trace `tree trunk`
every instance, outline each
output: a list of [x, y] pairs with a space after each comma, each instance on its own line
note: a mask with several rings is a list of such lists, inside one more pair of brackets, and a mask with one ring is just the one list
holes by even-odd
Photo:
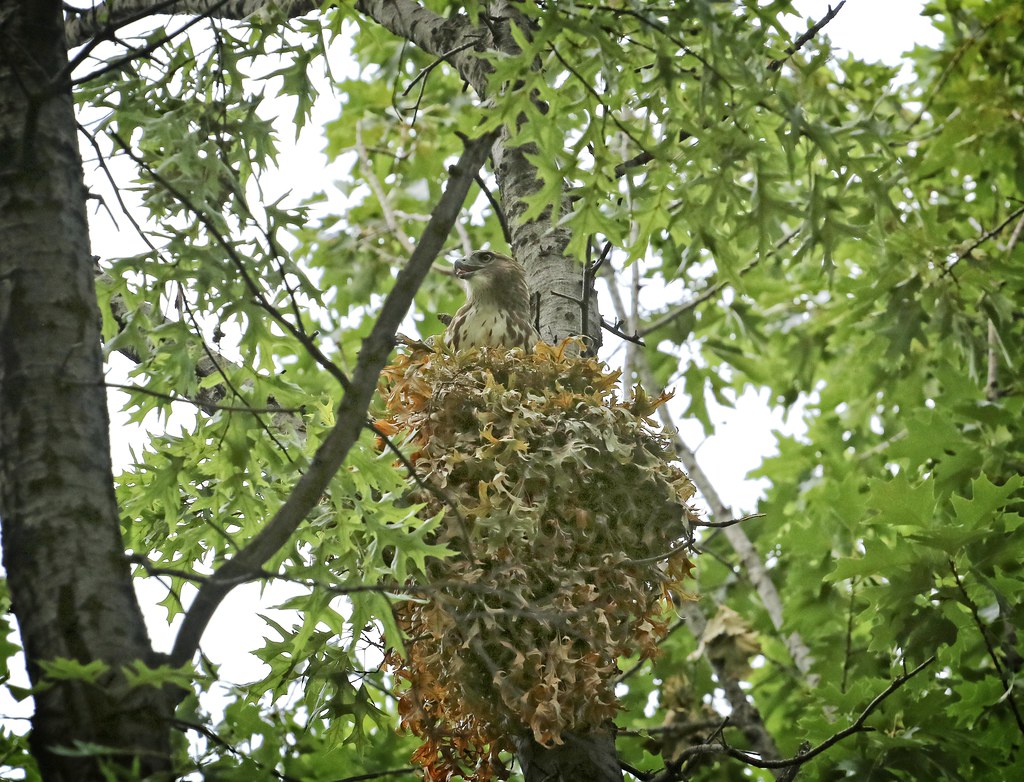
[[527, 207], [525, 198], [540, 189], [542, 184], [535, 166], [528, 161], [527, 154], [537, 154], [534, 145], [516, 146], [514, 137], [505, 129], [492, 148], [495, 173], [507, 222], [511, 233], [513, 254], [525, 267], [530, 288], [535, 298], [539, 331], [544, 341], [554, 344], [569, 336], [585, 336], [589, 349], [595, 353], [601, 344], [601, 325], [595, 289], [584, 291], [583, 264], [566, 254], [570, 238], [568, 230], [556, 225], [561, 215], [546, 213], [534, 220], [524, 221], [522, 217]]
[[[169, 734], [174, 695], [148, 688], [128, 689], [121, 668], [136, 660], [155, 662], [126, 562], [113, 487], [99, 326], [85, 208], [85, 193], [67, 66], [61, 3], [56, 0], [19, 0], [4, 6], [0, 63], [0, 303], [0, 517], [3, 534], [3, 559], [32, 683], [37, 687], [30, 742], [44, 780], [85, 782], [107, 778], [100, 767], [138, 763], [134, 775], [169, 769]], [[47, 677], [46, 664], [58, 659], [107, 664], [92, 684], [81, 679]], [[79, 742], [110, 748], [86, 759], [58, 753]]]
[[623, 779], [621, 767], [618, 762], [613, 733], [606, 731], [597, 730], [584, 734], [563, 733], [564, 744], [548, 749], [541, 746], [529, 736], [515, 737], [515, 754], [527, 782], [619, 782]]

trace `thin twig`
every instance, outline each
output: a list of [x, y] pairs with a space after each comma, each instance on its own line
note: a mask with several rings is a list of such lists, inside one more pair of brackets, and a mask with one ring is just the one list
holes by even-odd
[[736, 525], [746, 521], [766, 517], [765, 513], [752, 513], [741, 517], [720, 521], [701, 521], [693, 522], [693, 527], [714, 528], [724, 528]]
[[123, 384], [111, 382], [104, 382], [104, 386], [138, 393], [162, 399], [171, 402], [181, 402], [193, 405], [205, 411], [214, 410], [260, 414], [288, 413], [297, 415], [303, 412], [304, 408], [286, 408], [278, 406], [256, 407], [237, 405], [222, 405], [210, 402], [202, 402], [178, 394], [161, 392], [141, 386], [130, 384]]
[[[585, 335], [589, 334], [590, 312], [590, 303], [595, 294], [594, 288], [597, 275], [609, 255], [613, 245], [610, 241], [606, 242], [600, 256], [595, 260], [591, 261], [592, 249], [592, 241], [588, 240], [586, 248], [587, 256], [585, 263], [581, 290], [582, 290], [580, 303], [581, 317], [580, 334]], [[596, 346], [590, 338], [585, 336], [587, 344], [587, 354], [592, 355], [596, 354]]]
[[147, 575], [154, 576], [164, 575], [188, 581], [201, 582], [206, 581], [206, 576], [201, 574], [192, 573], [178, 569], [168, 568], [156, 565], [144, 555], [136, 553], [128, 555], [126, 558], [128, 562], [139, 565], [146, 571]]
[[452, 56], [467, 49], [471, 48], [484, 41], [485, 37], [480, 36], [443, 53], [436, 58], [431, 64], [422, 69], [401, 94], [404, 98], [420, 80], [424, 80], [428, 77], [432, 70]]
[[715, 754], [725, 754], [757, 768], [776, 769], [803, 764], [830, 748], [840, 741], [856, 733], [872, 730], [864, 727], [864, 723], [880, 704], [925, 668], [934, 662], [936, 657], [932, 655], [912, 670], [894, 679], [887, 688], [873, 699], [854, 722], [806, 752], [793, 757], [777, 760], [767, 760], [724, 744], [703, 744], [690, 747], [685, 750], [667, 766], [664, 772], [656, 778], [655, 782], [668, 782], [678, 779], [676, 774], [688, 757], [696, 755]]
[[951, 273], [956, 264], [968, 256], [983, 243], [996, 236], [1000, 233], [1011, 223], [1015, 220], [1024, 215], [1024, 205], [1015, 210], [1006, 218], [995, 227], [983, 233], [965, 249], [958, 252], [955, 256], [943, 269], [943, 274], [947, 274]]
[[686, 551], [692, 551], [693, 539], [689, 538], [682, 543], [664, 552], [646, 557], [635, 559], [625, 559], [615, 562], [616, 566], [629, 565], [642, 565], [667, 560], [674, 556]]
[[183, 732], [187, 730], [195, 731], [238, 758], [251, 763], [261, 770], [269, 773], [281, 782], [302, 782], [298, 778], [282, 773], [247, 755], [236, 748], [207, 725], [175, 717], [171, 721], [172, 725]]
[[511, 231], [509, 227], [503, 210], [500, 204], [486, 183], [483, 177], [478, 173], [475, 178], [475, 181], [485, 196], [492, 208], [495, 215], [498, 220], [506, 243], [511, 247], [512, 241]]
[[621, 327], [624, 325], [620, 319], [613, 324], [603, 319], [601, 319], [601, 325], [604, 329], [626, 341], [642, 346], [646, 346], [641, 334], [637, 333], [630, 335], [623, 331]]
[[373, 432], [400, 461], [410, 477], [418, 486], [434, 496], [453, 513], [458, 523], [466, 549], [466, 555], [472, 558], [472, 544], [469, 532], [468, 524], [457, 504], [447, 492], [422, 477], [416, 469], [414, 465], [389, 436], [378, 427], [376, 423], [368, 419], [364, 425]]
[[[653, 775], [649, 772], [644, 772], [621, 760], [619, 760], [619, 765], [621, 769], [635, 778], [644, 782], [651, 779]], [[618, 731], [619, 735], [622, 735], [622, 731]]]
[[1024, 721], [1013, 693], [1014, 683], [1001, 663], [989, 637], [988, 627], [982, 619], [977, 605], [967, 592], [953, 559], [949, 559], [948, 563], [958, 588], [978, 630], [1004, 690], [1004, 698], [1008, 704], [1013, 714], [1019, 730], [1024, 735]]
[[830, 22], [838, 13], [845, 4], [847, 0], [841, 0], [833, 9], [830, 5], [827, 14], [823, 18], [795, 40], [792, 45], [786, 48], [786, 54], [783, 58], [774, 60], [768, 65], [768, 69], [774, 71], [779, 70], [788, 58], [798, 51]]
[[123, 199], [121, 192], [121, 187], [115, 179], [106, 162], [106, 156], [101, 149], [95, 135], [80, 123], [76, 122], [77, 128], [87, 139], [97, 155], [97, 164], [103, 172], [123, 213], [144, 243], [148, 246], [153, 253], [160, 254], [159, 250], [149, 237]]

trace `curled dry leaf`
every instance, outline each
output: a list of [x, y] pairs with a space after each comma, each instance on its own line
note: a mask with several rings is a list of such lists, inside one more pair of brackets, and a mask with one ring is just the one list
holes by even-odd
[[730, 671], [742, 679], [750, 674], [749, 659], [761, 652], [761, 646], [757, 634], [744, 617], [726, 605], [720, 605], [714, 617], [707, 624], [697, 649], [691, 654], [690, 659], [696, 659], [704, 654], [719, 661]]
[[544, 746], [559, 744], [564, 731], [583, 731], [606, 724], [618, 710], [613, 685], [619, 656], [651, 657], [666, 629], [666, 602], [693, 568], [683, 549], [689, 535], [693, 484], [671, 461], [669, 448], [647, 417], [664, 399], [637, 394], [627, 403], [616, 398], [618, 376], [595, 359], [570, 356], [566, 342], [559, 346], [538, 345], [535, 351], [420, 349], [399, 357], [383, 374], [388, 430], [403, 434], [419, 477], [447, 495], [449, 503], [421, 487], [410, 492], [425, 519], [445, 514], [436, 539], [456, 554], [429, 564], [431, 600], [399, 603], [395, 615], [406, 637], [404, 658], [392, 654], [389, 664], [406, 685], [399, 704], [403, 725], [424, 741], [415, 759], [424, 766], [429, 780], [445, 780], [460, 774], [477, 781], [508, 776], [498, 754], [511, 748], [510, 736], [529, 731]]

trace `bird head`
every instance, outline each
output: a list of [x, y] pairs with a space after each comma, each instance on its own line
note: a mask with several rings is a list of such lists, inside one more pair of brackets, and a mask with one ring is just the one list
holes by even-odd
[[458, 259], [454, 263], [454, 270], [457, 277], [468, 281], [471, 277], [479, 272], [487, 270], [496, 259], [510, 260], [505, 256], [486, 250], [474, 251], [471, 255]]
[[454, 271], [456, 276], [465, 282], [471, 297], [487, 296], [489, 292], [504, 296], [518, 294], [521, 285], [523, 295], [526, 295], [524, 274], [521, 266], [513, 259], [505, 255], [487, 250], [479, 250], [454, 262]]

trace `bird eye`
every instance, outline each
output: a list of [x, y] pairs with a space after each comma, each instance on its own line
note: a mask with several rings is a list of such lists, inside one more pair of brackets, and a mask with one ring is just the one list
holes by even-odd
[[492, 252], [488, 251], [479, 251], [477, 254], [478, 260], [485, 262], [490, 262], [494, 256]]

